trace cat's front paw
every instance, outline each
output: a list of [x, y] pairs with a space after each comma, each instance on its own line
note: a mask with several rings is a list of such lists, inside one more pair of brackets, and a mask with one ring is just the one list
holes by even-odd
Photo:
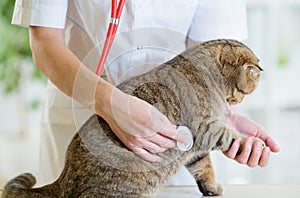
[[208, 184], [204, 182], [206, 181], [197, 181], [198, 187], [201, 192], [204, 196], [217, 196], [222, 194], [223, 190], [221, 185], [219, 184], [213, 183], [215, 184]]
[[[240, 147], [236, 155], [240, 155], [242, 153], [247, 137], [248, 136], [244, 136], [243, 138], [242, 136], [242, 142]], [[266, 146], [265, 142], [259, 138], [255, 137], [253, 137], [252, 145], [254, 146], [256, 143], [257, 142], [259, 142], [264, 147]]]
[[254, 136], [253, 143], [254, 144], [257, 142], [261, 143], [264, 148], [266, 145], [264, 141], [259, 138], [255, 137]]

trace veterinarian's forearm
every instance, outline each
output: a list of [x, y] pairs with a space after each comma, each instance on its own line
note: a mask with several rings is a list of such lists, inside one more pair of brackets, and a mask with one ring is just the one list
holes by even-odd
[[[98, 96], [97, 99], [102, 101], [96, 101], [101, 105], [105, 106], [106, 101], [109, 102], [111, 93], [113, 89], [113, 87], [105, 81], [86, 68], [80, 61], [64, 44], [64, 30], [59, 29], [40, 27], [30, 27], [29, 31], [30, 33], [30, 44], [32, 51], [34, 61], [36, 65], [48, 78], [55, 85], [63, 92], [67, 95], [73, 98], [85, 106], [86, 106], [101, 115], [102, 110], [101, 107], [95, 106], [95, 96]], [[101, 92], [101, 98], [99, 94], [95, 92]]]
[[188, 49], [197, 45], [201, 43], [202, 42], [198, 41], [192, 39], [188, 37], [187, 37], [186, 41], [186, 45], [187, 49]]

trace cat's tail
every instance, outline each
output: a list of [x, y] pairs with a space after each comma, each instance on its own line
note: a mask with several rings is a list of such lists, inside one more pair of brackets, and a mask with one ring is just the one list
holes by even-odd
[[36, 180], [34, 176], [32, 174], [28, 173], [24, 173], [16, 177], [11, 180], [6, 184], [5, 189], [16, 188], [31, 188], [36, 184]]
[[39, 191], [32, 188], [36, 183], [36, 179], [35, 178], [32, 174], [28, 173], [24, 173], [14, 178], [7, 183], [2, 194], [1, 198], [37, 198], [44, 197]]

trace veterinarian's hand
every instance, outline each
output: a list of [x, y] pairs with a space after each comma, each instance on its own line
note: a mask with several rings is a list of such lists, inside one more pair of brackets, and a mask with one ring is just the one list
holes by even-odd
[[[238, 156], [237, 153], [241, 144], [241, 140], [239, 139], [235, 140], [231, 147], [225, 154], [228, 157], [233, 159], [242, 164], [246, 164], [251, 167], [255, 167], [258, 165], [264, 168], [268, 163], [270, 155], [270, 152], [279, 152], [279, 146], [275, 142], [266, 132], [263, 127], [251, 120], [244, 116], [240, 115], [236, 113], [232, 113], [225, 119], [225, 123], [230, 126], [238, 132], [248, 136], [244, 145], [242, 152]], [[252, 143], [253, 139], [252, 137], [257, 137], [264, 141], [266, 145], [264, 148], [261, 143], [257, 142], [253, 145]]]
[[189, 139], [178, 132], [175, 125], [171, 124], [169, 120], [153, 106], [142, 100], [124, 93], [118, 89], [114, 88], [111, 98], [110, 104], [106, 111], [102, 116], [109, 124], [116, 135], [125, 145], [128, 148], [145, 160], [152, 162], [158, 162], [162, 159], [154, 153], [163, 152], [169, 148], [173, 148], [176, 146], [175, 141], [179, 141], [185, 144], [189, 142]]

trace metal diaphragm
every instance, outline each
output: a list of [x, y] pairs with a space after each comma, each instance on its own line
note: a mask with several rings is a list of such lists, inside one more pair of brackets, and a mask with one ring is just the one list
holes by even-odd
[[179, 126], [181, 125], [177, 126], [177, 130], [181, 133], [186, 135], [190, 138], [190, 142], [188, 144], [184, 144], [178, 141], [177, 142], [177, 148], [182, 151], [187, 151], [191, 149], [193, 145], [193, 135], [191, 131], [188, 127], [184, 126]]

